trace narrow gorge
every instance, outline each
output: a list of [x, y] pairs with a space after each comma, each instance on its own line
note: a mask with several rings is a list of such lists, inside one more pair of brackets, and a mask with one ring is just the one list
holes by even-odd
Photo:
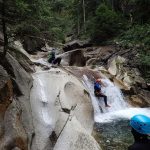
[[[134, 115], [141, 113], [149, 116], [150, 112], [149, 105], [149, 98], [144, 99], [140, 99], [140, 96], [132, 91], [133, 85], [140, 82], [135, 80], [134, 84], [125, 79], [127, 76], [123, 79], [123, 75], [127, 75], [127, 72], [123, 72], [120, 70], [125, 70], [122, 65], [125, 61], [125, 58], [116, 55], [109, 64], [108, 70], [103, 67], [105, 66], [98, 66], [93, 68], [93, 64], [85, 67], [77, 66], [68, 66], [67, 63], [69, 63], [73, 53], [75, 54], [76, 50], [72, 51], [62, 54], [62, 66], [53, 66], [46, 61], [47, 52], [39, 52], [35, 55], [29, 55], [23, 48], [20, 42], [15, 42], [13, 51], [11, 50], [7, 55], [5, 61], [1, 61], [1, 77], [1, 85], [3, 85], [1, 89], [1, 110], [3, 115], [1, 115], [1, 149], [19, 149], [24, 150], [28, 149], [35, 150], [84, 150], [95, 150], [120, 149], [125, 150], [128, 145], [132, 143], [132, 137], [130, 132], [128, 120]], [[94, 94], [94, 90], [93, 86], [94, 82], [94, 78], [102, 78], [103, 83], [107, 86], [101, 89], [108, 96], [108, 103], [112, 106], [109, 108], [105, 108], [103, 100], [97, 99]], [[87, 48], [77, 50], [82, 52], [83, 57], [88, 57], [87, 61], [89, 64], [90, 55], [95, 56], [99, 55], [99, 50], [104, 48], [102, 47], [95, 50]], [[80, 53], [76, 53], [77, 56], [73, 63], [80, 62], [79, 57]], [[115, 59], [119, 59], [115, 67]], [[138, 75], [133, 79], [140, 77], [143, 82], [142, 78]], [[116, 75], [112, 74], [116, 71]], [[128, 127], [128, 130], [123, 130]], [[114, 127], [116, 131], [114, 133]]]
[[12, 0], [0, 0], [0, 150], [136, 150], [149, 150], [150, 144], [150, 14], [150, 0]]

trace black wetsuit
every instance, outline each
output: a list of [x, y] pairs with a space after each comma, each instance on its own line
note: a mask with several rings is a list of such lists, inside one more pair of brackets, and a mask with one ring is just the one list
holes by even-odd
[[49, 55], [49, 57], [48, 62], [51, 63], [55, 60], [55, 52], [52, 51]]
[[60, 65], [61, 59], [59, 56], [58, 58], [54, 59], [53, 64], [57, 64]]
[[51, 63], [60, 65], [61, 59], [61, 57], [57, 57], [56, 59], [55, 52], [51, 52], [49, 57], [48, 62]]
[[150, 150], [150, 140], [148, 139], [148, 135], [141, 134], [136, 131], [136, 130], [132, 128], [131, 132], [133, 135], [135, 141], [133, 145], [129, 146], [128, 150]]
[[94, 93], [96, 97], [103, 97], [104, 99], [105, 106], [107, 106], [107, 96], [101, 93], [101, 87], [99, 83], [95, 82], [94, 85]]
[[140, 142], [136, 142], [127, 149], [129, 150], [150, 150], [150, 140], [145, 140], [147, 141]]

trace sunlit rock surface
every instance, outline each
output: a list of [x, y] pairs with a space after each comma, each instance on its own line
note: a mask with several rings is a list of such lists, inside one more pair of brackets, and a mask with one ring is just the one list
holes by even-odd
[[[81, 147], [82, 150], [82, 144], [79, 139], [80, 136], [86, 143], [84, 149], [86, 149], [87, 145], [91, 140], [91, 146], [95, 150], [100, 148], [97, 143], [91, 135], [93, 128], [94, 121], [93, 116], [93, 110], [90, 98], [84, 87], [80, 81], [75, 77], [69, 73], [56, 68], [46, 71], [38, 72], [33, 74], [34, 82], [31, 94], [31, 99], [32, 113], [35, 130], [35, 144], [40, 150], [44, 150], [48, 149], [48, 145], [52, 147], [52, 141], [50, 141], [50, 137], [53, 131], [57, 137], [56, 144], [54, 149], [59, 149], [70, 150], [73, 148]], [[68, 137], [66, 140], [62, 139], [64, 135]], [[62, 148], [62, 142], [67, 147]], [[72, 145], [79, 145], [74, 147], [70, 146]], [[80, 131], [78, 134], [78, 130]], [[74, 135], [74, 140], [73, 138]]]
[[87, 131], [82, 126], [80, 122], [74, 117], [72, 117], [68, 122], [58, 140], [54, 148], [54, 150], [85, 150], [100, 150], [100, 148], [98, 144], [93, 137], [89, 135]]

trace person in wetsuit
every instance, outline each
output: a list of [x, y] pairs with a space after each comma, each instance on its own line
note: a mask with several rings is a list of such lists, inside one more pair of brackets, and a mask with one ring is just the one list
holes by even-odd
[[61, 59], [61, 57], [56, 57], [55, 50], [54, 48], [53, 48], [48, 57], [48, 62], [53, 64], [57, 64], [60, 65]]
[[148, 134], [150, 134], [150, 118], [144, 115], [135, 115], [135, 116], [131, 118], [130, 124], [132, 128], [131, 131], [132, 134], [134, 138], [134, 142], [133, 145], [129, 146], [128, 149], [129, 150], [150, 150], [150, 140]]
[[110, 107], [107, 103], [107, 96], [102, 93], [101, 90], [101, 85], [103, 85], [104, 87], [104, 85], [101, 81], [100, 79], [97, 79], [94, 84], [94, 93], [96, 97], [103, 97], [104, 99], [105, 107]]

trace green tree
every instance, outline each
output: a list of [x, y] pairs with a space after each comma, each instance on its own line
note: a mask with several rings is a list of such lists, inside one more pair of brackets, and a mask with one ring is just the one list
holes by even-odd
[[[71, 26], [70, 19], [69, 20], [70, 15], [68, 12], [68, 8], [71, 2], [71, 0], [23, 0], [13, 0], [15, 1], [9, 0], [5, 0], [5, 6], [7, 9], [7, 11], [1, 11], [1, 16], [5, 14], [2, 13], [6, 12], [4, 17], [2, 17], [4, 23], [4, 19], [5, 21], [5, 36], [7, 31], [8, 39], [12, 37], [14, 38], [18, 38], [23, 39], [27, 37], [43, 40], [54, 42], [55, 41], [63, 41], [65, 37], [66, 32], [69, 30], [66, 28]], [[2, 9], [3, 7], [3, 2], [0, 3], [1, 7]]]
[[101, 4], [101, 6], [100, 4], [96, 11], [96, 16], [93, 20], [93, 25], [91, 25], [91, 35], [93, 40], [96, 41], [104, 41], [111, 38], [116, 35], [118, 34], [116, 33], [118, 33], [121, 26], [120, 18], [118, 14], [112, 10], [107, 6], [105, 4]]

